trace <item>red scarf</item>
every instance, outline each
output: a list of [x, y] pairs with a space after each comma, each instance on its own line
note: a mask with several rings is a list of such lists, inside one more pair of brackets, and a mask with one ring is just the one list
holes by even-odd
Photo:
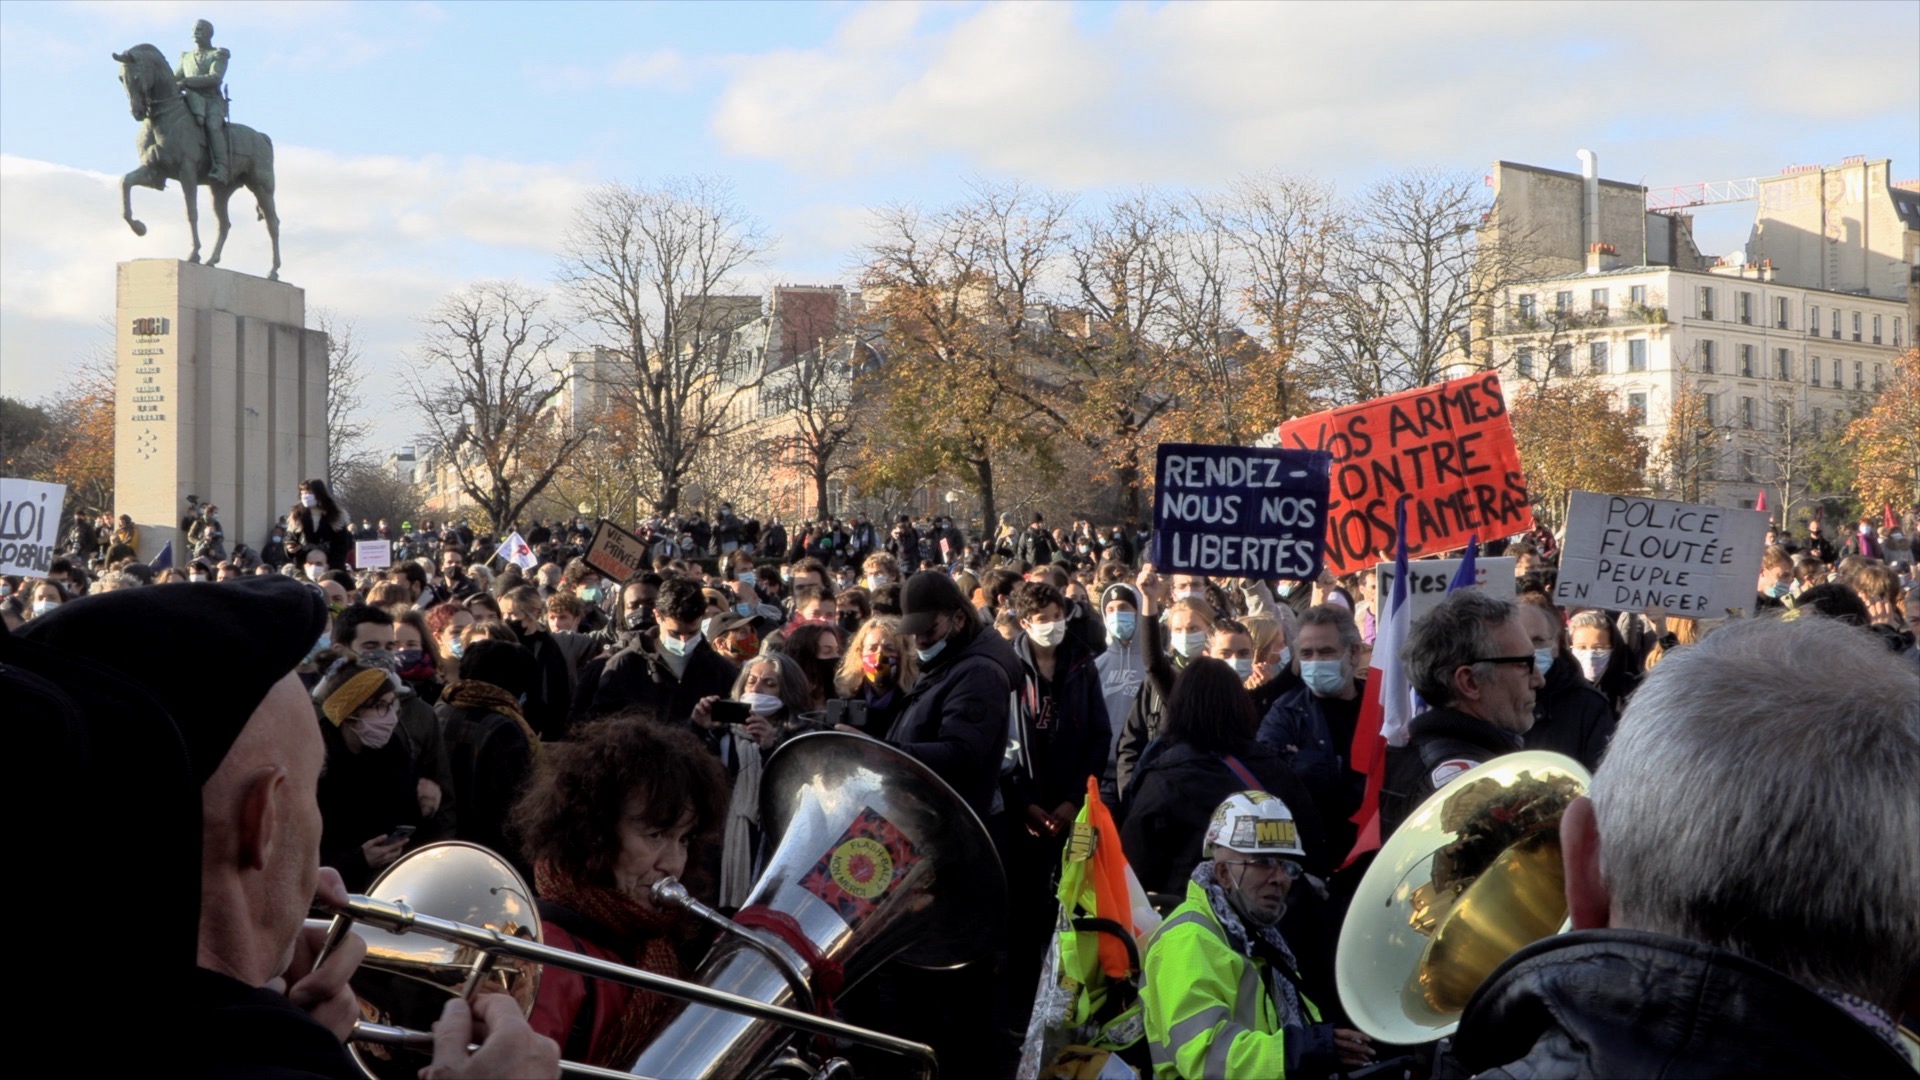
[[[677, 921], [673, 914], [661, 913], [615, 888], [588, 885], [550, 861], [542, 860], [535, 865], [535, 889], [539, 896], [570, 909], [620, 935], [623, 941], [594, 943], [630, 954], [625, 959], [643, 970], [675, 978], [684, 978], [680, 962], [666, 931]], [[594, 1041], [589, 1063], [612, 1068], [630, 1068], [670, 1015], [680, 1007], [678, 999], [634, 987], [625, 1010], [609, 1031], [601, 1034]]]

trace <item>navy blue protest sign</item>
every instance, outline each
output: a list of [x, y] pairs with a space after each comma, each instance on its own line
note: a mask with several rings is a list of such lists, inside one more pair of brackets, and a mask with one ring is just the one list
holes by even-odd
[[1320, 573], [1326, 536], [1332, 454], [1326, 451], [1167, 443], [1158, 447], [1151, 560], [1158, 571], [1256, 578], [1314, 579]]

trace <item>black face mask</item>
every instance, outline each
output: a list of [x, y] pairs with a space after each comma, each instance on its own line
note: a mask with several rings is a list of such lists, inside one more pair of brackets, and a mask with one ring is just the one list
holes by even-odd
[[850, 634], [858, 628], [862, 621], [858, 613], [840, 614], [838, 621], [841, 628], [846, 632]]
[[628, 614], [625, 618], [625, 625], [627, 630], [637, 632], [648, 630], [654, 626], [655, 621], [650, 611], [636, 611]]

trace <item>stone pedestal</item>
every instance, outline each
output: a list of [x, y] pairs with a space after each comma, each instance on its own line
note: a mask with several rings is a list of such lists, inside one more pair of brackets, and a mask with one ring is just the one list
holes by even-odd
[[115, 513], [129, 515], [140, 527], [139, 558], [150, 561], [171, 540], [176, 567], [191, 557], [182, 523], [190, 493], [218, 507], [229, 553], [241, 542], [260, 552], [273, 522], [297, 502], [300, 481], [327, 475], [327, 341], [324, 333], [304, 328], [304, 289], [254, 276], [172, 260], [150, 259], [117, 265], [117, 378], [115, 448]]

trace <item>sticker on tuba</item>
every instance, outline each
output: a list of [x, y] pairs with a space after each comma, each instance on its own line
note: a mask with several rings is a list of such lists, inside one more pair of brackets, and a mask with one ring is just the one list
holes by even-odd
[[868, 916], [901, 881], [920, 857], [909, 840], [890, 822], [869, 808], [864, 808], [825, 854], [797, 884], [827, 903], [851, 926]]

